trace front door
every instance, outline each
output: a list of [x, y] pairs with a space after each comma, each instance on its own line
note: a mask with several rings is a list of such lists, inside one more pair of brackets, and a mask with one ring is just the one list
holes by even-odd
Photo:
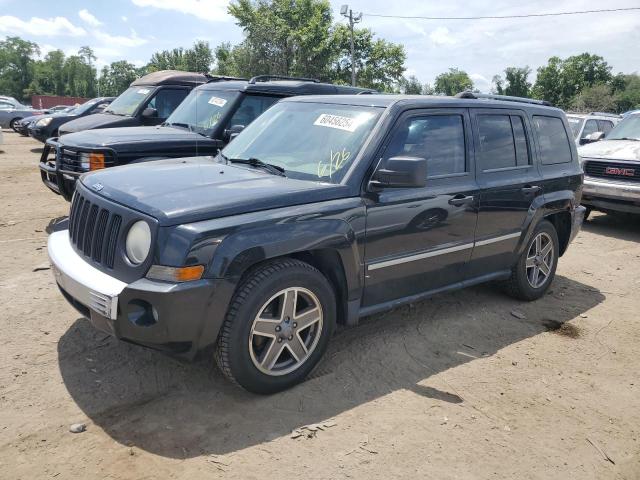
[[542, 194], [541, 174], [533, 161], [531, 142], [531, 130], [527, 116], [520, 110], [493, 110], [471, 109], [476, 155], [476, 175], [480, 189], [480, 197], [476, 240], [468, 275], [473, 277], [508, 269], [513, 265], [516, 259], [515, 252], [533, 202]]
[[426, 158], [428, 163], [426, 187], [420, 188], [386, 188], [372, 195], [367, 211], [366, 244], [365, 252], [366, 272], [363, 306], [375, 305], [437, 289], [463, 280], [465, 266], [471, 255], [477, 216], [476, 209], [478, 190], [474, 175], [470, 120], [467, 109], [444, 109], [412, 110], [400, 117], [383, 149], [381, 166], [388, 157], [409, 156]]

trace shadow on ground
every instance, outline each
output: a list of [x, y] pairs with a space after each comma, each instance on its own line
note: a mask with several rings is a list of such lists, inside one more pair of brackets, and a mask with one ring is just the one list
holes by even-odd
[[[185, 458], [206, 454], [226, 454], [288, 434], [296, 427], [319, 422], [399, 389], [405, 389], [438, 401], [460, 404], [466, 400], [458, 394], [419, 384], [431, 376], [475, 359], [493, 355], [502, 348], [549, 330], [561, 332], [562, 325], [603, 301], [604, 297], [597, 289], [558, 275], [545, 299], [527, 304], [510, 299], [491, 286], [482, 286], [444, 295], [364, 319], [358, 327], [342, 331], [335, 336], [323, 361], [309, 380], [293, 389], [273, 396], [257, 396], [230, 385], [209, 362], [185, 364], [157, 352], [120, 342], [96, 330], [85, 320], [77, 320], [58, 342], [59, 365], [66, 387], [77, 404], [92, 421], [118, 442], [166, 457]], [[510, 314], [515, 308], [525, 313], [527, 318], [519, 319]], [[577, 341], [568, 335], [565, 341]]]
[[587, 232], [610, 237], [622, 240], [640, 242], [640, 215], [622, 214], [607, 214], [594, 212], [590, 217], [588, 221], [584, 223], [582, 228]]
[[33, 153], [42, 153], [43, 151], [43, 147], [35, 147], [37, 148], [32, 148], [29, 150]]

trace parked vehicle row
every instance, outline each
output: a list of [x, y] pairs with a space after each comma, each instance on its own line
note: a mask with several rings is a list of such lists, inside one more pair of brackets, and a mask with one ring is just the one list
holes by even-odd
[[10, 128], [17, 132], [17, 123], [25, 117], [43, 114], [47, 112], [43, 110], [36, 110], [31, 107], [24, 105], [12, 97], [4, 96], [0, 96], [0, 128]]
[[[540, 101], [466, 93], [458, 98], [379, 95], [295, 95], [294, 89], [326, 88], [314, 82], [265, 79], [261, 82], [219, 81], [197, 90], [162, 129], [181, 139], [199, 133], [203, 142], [221, 145], [237, 134], [217, 155], [165, 159], [94, 171], [77, 178], [68, 221], [49, 237], [48, 250], [57, 284], [65, 298], [97, 328], [124, 340], [190, 358], [212, 349], [218, 366], [230, 380], [251, 391], [270, 394], [302, 381], [320, 360], [337, 324], [356, 325], [360, 317], [437, 293], [492, 280], [502, 282], [507, 292], [523, 301], [541, 298], [552, 283], [557, 263], [580, 228], [584, 212], [581, 202], [583, 176], [569, 125], [563, 112]], [[86, 131], [85, 170], [93, 170], [92, 161], [107, 166], [92, 150], [97, 145]], [[243, 108], [245, 102], [266, 111], [254, 119]], [[263, 97], [285, 97], [265, 110]], [[55, 145], [58, 163], [64, 158], [66, 145]], [[188, 117], [194, 111], [204, 117]]]
[[578, 146], [597, 141], [605, 137], [621, 119], [621, 116], [613, 114], [596, 112], [586, 114], [581, 114], [571, 113], [567, 114], [567, 118], [571, 127], [576, 144]]

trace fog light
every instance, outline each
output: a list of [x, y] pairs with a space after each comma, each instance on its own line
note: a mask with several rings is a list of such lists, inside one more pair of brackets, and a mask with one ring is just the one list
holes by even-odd
[[158, 320], [158, 316], [156, 311], [150, 303], [144, 300], [136, 299], [129, 302], [127, 306], [126, 312], [128, 320], [134, 325], [144, 327], [148, 327], [156, 324]]

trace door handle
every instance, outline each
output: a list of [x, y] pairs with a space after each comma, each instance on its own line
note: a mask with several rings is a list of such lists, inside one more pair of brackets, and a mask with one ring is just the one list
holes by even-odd
[[527, 194], [534, 194], [538, 193], [541, 189], [541, 187], [539, 186], [531, 186], [527, 185], [521, 189], [522, 193]]
[[474, 200], [474, 196], [459, 196], [461, 195], [451, 198], [448, 202], [449, 204], [453, 206], [460, 206], [472, 204]]

